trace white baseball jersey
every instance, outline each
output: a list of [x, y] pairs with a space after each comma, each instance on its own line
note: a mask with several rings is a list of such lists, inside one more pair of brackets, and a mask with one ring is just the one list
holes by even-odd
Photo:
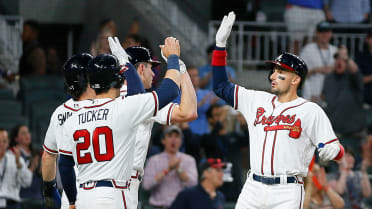
[[[134, 158], [133, 169], [139, 171], [142, 176], [143, 172], [144, 165], [146, 158], [149, 144], [151, 136], [151, 133], [154, 122], [164, 125], [171, 125], [171, 117], [174, 107], [179, 104], [170, 103], [161, 109], [160, 109], [157, 115], [145, 121], [139, 125], [137, 131], [136, 135], [135, 150], [135, 154]], [[127, 92], [127, 86], [123, 85], [120, 92], [120, 96], [126, 96]]]
[[300, 97], [290, 102], [282, 103], [279, 102], [276, 95], [261, 91], [248, 90], [243, 87], [236, 85], [234, 93], [234, 108], [241, 112], [247, 121], [250, 138], [250, 159], [251, 169], [254, 173], [267, 176], [290, 175], [307, 176], [308, 168], [316, 147], [320, 143], [328, 144], [338, 141], [327, 116], [321, 107]]
[[73, 113], [77, 111], [85, 104], [89, 104], [89, 101], [74, 101], [73, 99], [69, 99], [63, 104], [57, 107], [55, 111], [53, 113], [50, 120], [49, 126], [46, 133], [43, 147], [46, 152], [53, 154], [58, 154], [58, 149], [61, 142], [61, 140], [57, 139], [62, 136], [62, 128], [66, 121]]
[[61, 145], [60, 152], [67, 155], [72, 155], [79, 170], [79, 175], [77, 179], [80, 184], [86, 182], [102, 180], [113, 180], [124, 183], [130, 176], [133, 164], [135, 140], [136, 131], [139, 124], [145, 120], [155, 116], [158, 110], [158, 99], [155, 92], [143, 94], [128, 97], [119, 97], [115, 99], [95, 99], [90, 106], [85, 106], [72, 115], [63, 128], [63, 139], [67, 140]]
[[[45, 138], [43, 147], [46, 152], [53, 154], [58, 154], [60, 145], [64, 139], [61, 139], [63, 130], [62, 128], [68, 118], [72, 116], [72, 114], [79, 110], [85, 104], [89, 104], [90, 102], [89, 100], [81, 101], [74, 101], [73, 99], [69, 99], [63, 104], [57, 107], [53, 113], [51, 117], [48, 129]], [[62, 196], [61, 207], [62, 209], [69, 208], [69, 203], [66, 196], [65, 191]], [[76, 177], [78, 175], [78, 171], [75, 165], [74, 169]]]

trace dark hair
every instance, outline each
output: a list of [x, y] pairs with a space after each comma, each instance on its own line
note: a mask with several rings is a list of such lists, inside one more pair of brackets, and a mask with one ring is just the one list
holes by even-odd
[[206, 113], [207, 118], [212, 118], [213, 116], [212, 112], [213, 114], [213, 109], [221, 107], [222, 106], [218, 104], [215, 104], [211, 105], [208, 109]]
[[138, 34], [130, 34], [128, 35], [127, 35], [126, 39], [132, 39], [136, 42], [139, 42], [139, 45], [143, 47], [148, 49], [151, 53], [152, 49], [152, 48], [149, 40], [146, 38]]
[[40, 30], [40, 27], [39, 23], [35, 20], [28, 20], [24, 22], [24, 25], [27, 25], [31, 27], [32, 29], [33, 30], [37, 32], [41, 31]]
[[[16, 146], [17, 144], [16, 139], [18, 135], [21, 128], [21, 127], [26, 126], [27, 128], [27, 125], [23, 124], [19, 124], [17, 125], [11, 129], [9, 136], [10, 140], [9, 146], [11, 147], [12, 146]], [[31, 148], [31, 143], [30, 146]]]

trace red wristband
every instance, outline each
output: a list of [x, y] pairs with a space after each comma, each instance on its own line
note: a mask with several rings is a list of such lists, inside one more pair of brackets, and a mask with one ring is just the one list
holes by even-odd
[[220, 51], [222, 50], [214, 50], [213, 53], [212, 62], [212, 66], [225, 66], [227, 65], [227, 61], [226, 56], [227, 58], [227, 54], [226, 50]]
[[339, 143], [340, 150], [338, 154], [334, 159], [335, 160], [339, 160], [343, 157], [344, 153], [344, 147], [340, 144]]

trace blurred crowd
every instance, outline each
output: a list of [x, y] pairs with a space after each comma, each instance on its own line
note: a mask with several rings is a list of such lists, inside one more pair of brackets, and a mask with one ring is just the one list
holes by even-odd
[[[305, 183], [306, 193], [304, 208], [366, 208], [366, 205], [372, 205], [370, 179], [368, 175], [372, 175], [372, 137], [371, 128], [372, 124], [368, 124], [366, 111], [372, 111], [372, 29], [366, 33], [365, 50], [351, 58], [346, 45], [333, 46], [330, 42], [332, 35], [332, 23], [364, 23], [370, 20], [370, 0], [312, 0], [288, 0], [284, 16], [289, 31], [293, 32], [290, 50], [304, 59], [308, 67], [309, 72], [301, 93], [302, 97], [323, 107], [330, 119], [334, 129], [343, 145], [347, 147], [345, 157], [337, 163], [324, 163], [315, 158], [309, 169], [309, 173]], [[226, 202], [236, 202], [249, 168], [249, 135], [246, 122], [241, 114], [230, 107], [212, 92], [211, 60], [214, 44], [206, 49], [208, 56], [205, 65], [195, 66], [188, 66], [187, 71], [190, 76], [197, 96], [198, 106], [198, 118], [192, 122], [177, 124], [169, 127], [154, 125], [149, 154], [145, 169], [140, 199], [153, 208], [223, 208]], [[43, 208], [43, 203], [40, 165], [41, 147], [34, 143], [29, 128], [32, 124], [20, 124], [10, 128], [0, 127], [0, 209], [6, 202], [7, 208], [21, 208], [21, 201], [24, 208]], [[22, 37], [23, 51], [17, 74], [2, 74], [0, 81], [0, 88], [6, 88], [10, 83], [31, 77], [49, 75], [59, 75], [62, 62], [54, 48], [45, 49], [38, 41], [40, 27], [36, 21], [29, 20], [24, 22]], [[90, 48], [90, 52], [93, 56], [110, 52], [107, 37], [117, 35], [117, 27], [114, 19], [105, 19], [99, 25], [97, 35]], [[122, 43], [123, 47], [143, 46], [153, 51], [152, 46], [158, 43], [150, 43], [146, 37], [139, 34], [139, 22], [134, 20]], [[161, 67], [155, 67], [154, 72], [153, 88], [161, 80], [162, 72]], [[233, 82], [238, 78], [233, 67], [227, 67], [229, 79]], [[299, 43], [303, 41], [307, 43], [302, 49]], [[37, 136], [39, 141], [43, 141], [43, 136]], [[154, 56], [153, 60], [159, 59]]]

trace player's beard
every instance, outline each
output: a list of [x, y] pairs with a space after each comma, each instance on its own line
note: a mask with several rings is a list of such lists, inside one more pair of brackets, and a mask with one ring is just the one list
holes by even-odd
[[282, 90], [278, 88], [273, 89], [272, 87], [271, 91], [272, 93], [278, 96], [284, 95], [288, 93], [289, 92], [289, 88], [285, 89], [286, 90]]

